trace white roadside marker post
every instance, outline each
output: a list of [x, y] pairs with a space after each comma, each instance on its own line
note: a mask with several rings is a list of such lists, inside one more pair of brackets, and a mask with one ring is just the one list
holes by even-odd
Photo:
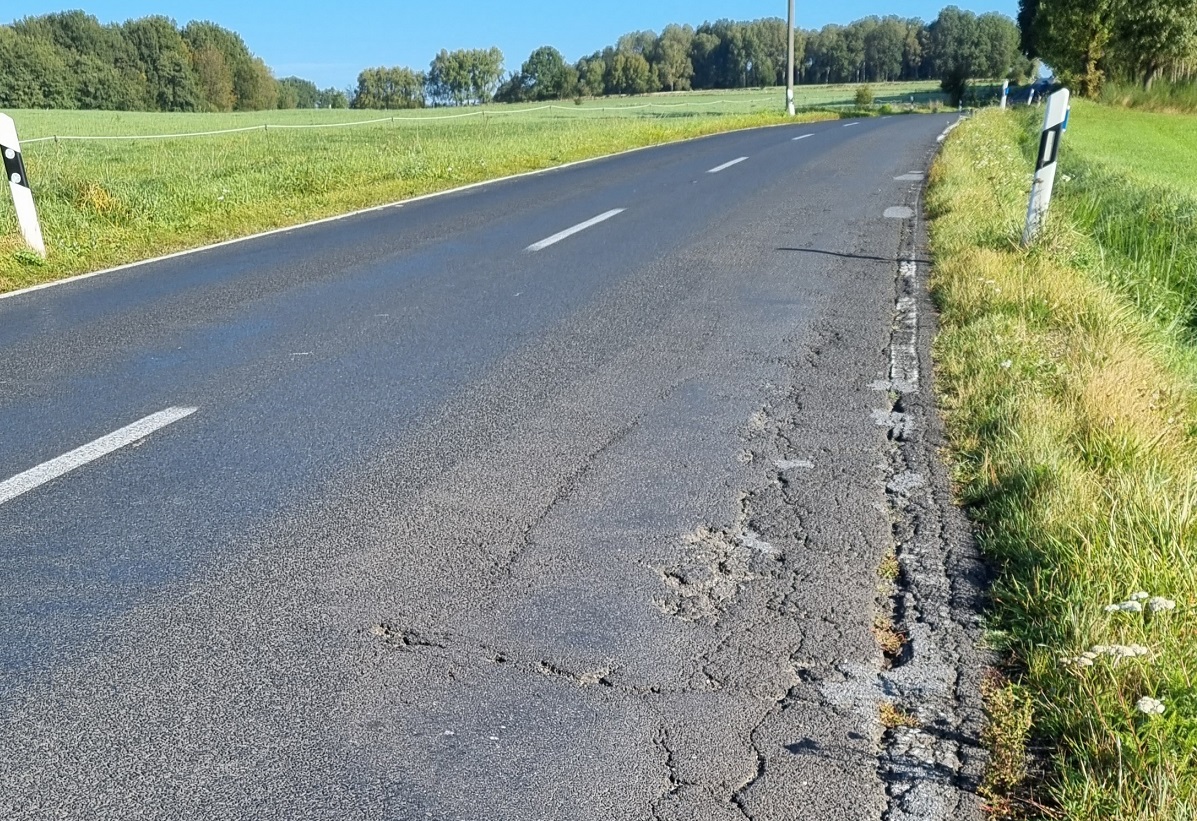
[[1057, 166], [1057, 159], [1061, 136], [1066, 127], [1069, 110], [1069, 89], [1061, 89], [1048, 96], [1043, 127], [1022, 242], [1024, 248], [1032, 242], [1039, 230], [1049, 208]]
[[1007, 99], [1009, 92], [1009, 81], [1008, 79], [1003, 82], [1001, 101], [1000, 104], [1000, 108], [1004, 110], [1007, 105]]
[[3, 158], [5, 177], [9, 183], [22, 235], [29, 246], [44, 258], [46, 254], [43, 238], [32, 194], [23, 162], [14, 122], [10, 116], [0, 113], [0, 154]]

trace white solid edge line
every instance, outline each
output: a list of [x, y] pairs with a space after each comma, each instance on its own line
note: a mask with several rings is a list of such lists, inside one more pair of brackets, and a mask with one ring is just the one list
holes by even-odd
[[129, 425], [15, 476], [0, 483], [0, 505], [5, 503], [39, 486], [141, 439], [196, 412], [196, 407], [172, 407], [143, 418]]
[[622, 213], [625, 209], [619, 208], [611, 210], [571, 227], [529, 246], [525, 250], [529, 252], [539, 251], [573, 235]]
[[711, 169], [709, 169], [707, 173], [717, 173], [731, 167], [748, 159], [748, 157], [739, 157], [739, 158], [723, 164]]
[[425, 200], [454, 194], [485, 186], [556, 171], [648, 150], [731, 134], [768, 128], [788, 127], [792, 124], [784, 122], [770, 125], [748, 127], [633, 148], [609, 154], [587, 158], [544, 168], [477, 182], [458, 187], [310, 221], [187, 249], [155, 257], [39, 284], [0, 294], [1, 300], [53, 287], [206, 251], [313, 226], [337, 221]]
[[809, 133], [793, 138], [793, 141], [797, 141], [808, 138], [813, 136], [813, 133]]
[[859, 122], [852, 122], [844, 125], [843, 127], [849, 127], [854, 126], [859, 124]]

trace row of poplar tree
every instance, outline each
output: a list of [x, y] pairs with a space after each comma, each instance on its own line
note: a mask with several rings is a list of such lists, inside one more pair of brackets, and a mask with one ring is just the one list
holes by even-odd
[[[538, 48], [515, 72], [505, 73], [503, 54], [497, 48], [440, 51], [425, 72], [397, 66], [362, 70], [355, 88], [321, 90], [309, 81], [294, 77], [278, 79], [237, 33], [210, 22], [191, 22], [180, 28], [168, 17], [154, 16], [106, 25], [81, 10], [25, 18], [0, 27], [0, 62], [6, 73], [0, 88], [0, 107], [183, 111], [223, 111], [302, 107], [401, 108], [644, 93], [662, 90], [780, 85], [785, 82], [786, 26], [780, 19], [667, 26], [659, 35], [650, 31], [628, 33], [611, 46], [570, 64], [555, 47]], [[1018, 50], [1019, 34], [1013, 20], [998, 14], [977, 15], [948, 6], [930, 25], [916, 19], [868, 17], [850, 24], [797, 32], [797, 82], [815, 83], [940, 78], [953, 71], [976, 77], [1021, 76], [1034, 70]]]

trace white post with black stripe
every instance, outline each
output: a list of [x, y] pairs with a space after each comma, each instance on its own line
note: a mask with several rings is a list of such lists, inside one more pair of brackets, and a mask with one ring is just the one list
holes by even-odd
[[46, 252], [42, 234], [30, 186], [23, 162], [14, 122], [10, 116], [0, 113], [0, 155], [3, 159], [5, 176], [9, 183], [21, 232], [27, 244], [41, 256], [45, 258]]
[[1066, 127], [1069, 110], [1070, 91], [1061, 88], [1048, 97], [1028, 209], [1022, 243], [1025, 247], [1033, 241], [1039, 230], [1049, 208], [1056, 173], [1058, 152], [1062, 134]]
[[1009, 81], [1008, 79], [1003, 82], [1002, 92], [1001, 95], [1000, 108], [1004, 110], [1007, 106], [1007, 101], [1009, 93]]

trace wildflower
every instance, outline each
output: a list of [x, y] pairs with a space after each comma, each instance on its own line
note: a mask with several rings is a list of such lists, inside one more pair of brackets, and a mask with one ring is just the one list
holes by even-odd
[[1132, 612], [1137, 613], [1142, 612], [1143, 606], [1140, 601], [1131, 599], [1120, 603], [1108, 605], [1104, 608], [1106, 612]]
[[1141, 601], [1149, 599], [1149, 594], [1144, 591], [1140, 591], [1133, 594], [1129, 599], [1136, 601]]
[[1175, 601], [1160, 596], [1156, 596], [1147, 601], [1147, 612], [1152, 613], [1174, 610], [1176, 605]]
[[1083, 654], [1082, 658], [1088, 657], [1090, 662], [1100, 656], [1108, 656], [1113, 664], [1125, 659], [1129, 659], [1149, 655], [1150, 649], [1140, 644], [1122, 645], [1115, 645], [1094, 645], [1087, 654]]
[[1012, 367], [1012, 360], [1007, 359], [1000, 363], [1000, 368], [1007, 370]]
[[1165, 711], [1165, 707], [1162, 701], [1150, 697], [1144, 696], [1137, 702], [1136, 706], [1139, 711], [1147, 715], [1162, 715]]

